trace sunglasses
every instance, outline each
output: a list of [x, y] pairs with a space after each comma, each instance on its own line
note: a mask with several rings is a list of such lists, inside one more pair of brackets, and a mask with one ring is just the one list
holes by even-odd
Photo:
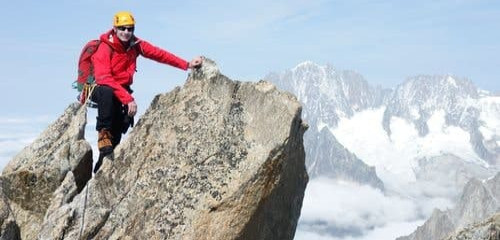
[[134, 31], [134, 27], [127, 27], [121, 26], [116, 28], [121, 31], [129, 30], [127, 31], [132, 32]]

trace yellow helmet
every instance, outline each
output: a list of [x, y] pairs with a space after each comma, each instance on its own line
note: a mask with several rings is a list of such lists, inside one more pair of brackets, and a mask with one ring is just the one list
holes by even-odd
[[130, 25], [135, 25], [135, 21], [134, 18], [130, 12], [124, 11], [122, 11], [115, 14], [113, 20], [113, 26], [116, 27]]

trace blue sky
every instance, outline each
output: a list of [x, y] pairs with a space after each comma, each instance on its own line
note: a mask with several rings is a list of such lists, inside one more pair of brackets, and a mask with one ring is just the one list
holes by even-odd
[[[335, 1], [322, 0], [182, 1], [96, 1], [33, 1], [1, 1], [0, 18], [2, 23], [0, 67], [0, 170], [18, 152], [34, 139], [76, 99], [76, 92], [70, 87], [76, 76], [77, 60], [83, 45], [111, 28], [112, 17], [116, 11], [128, 10], [133, 12], [137, 21], [135, 34], [188, 60], [197, 54], [215, 59], [223, 73], [233, 79], [249, 81], [259, 80], [272, 71], [281, 72], [307, 60], [323, 65], [330, 64], [338, 69], [358, 71], [370, 84], [394, 87], [409, 77], [421, 74], [450, 74], [471, 79], [479, 88], [500, 93], [500, 1], [476, 0], [431, 0], [409, 1], [367, 0]], [[156, 94], [169, 91], [175, 86], [183, 85], [187, 72], [140, 58], [133, 88], [141, 115]], [[404, 211], [387, 212], [395, 206], [402, 210], [411, 210], [411, 203], [391, 197], [384, 200], [382, 194], [362, 188], [362, 195], [378, 202], [367, 206], [368, 213], [388, 213], [379, 221], [410, 220]], [[352, 239], [389, 239], [375, 236], [392, 234], [403, 229], [410, 233], [411, 227], [393, 224], [378, 232]], [[95, 110], [90, 110], [86, 138], [95, 146]], [[361, 196], [354, 187], [336, 186], [324, 192], [342, 193], [350, 189], [344, 196]], [[338, 239], [299, 230], [297, 239], [315, 239], [336, 240]], [[324, 200], [325, 204], [304, 212], [304, 216], [332, 204], [328, 194], [323, 198], [313, 195], [305, 200]], [[318, 185], [323, 186], [323, 181], [309, 183], [313, 192]]]
[[[3, 26], [0, 43], [3, 47], [0, 57], [0, 86], [2, 90], [0, 116], [58, 115], [76, 96], [70, 85], [75, 78], [77, 58], [83, 45], [110, 28], [113, 14], [120, 10], [129, 10], [133, 12], [137, 21], [136, 32], [138, 36], [170, 51], [188, 60], [198, 54], [207, 56], [217, 61], [223, 73], [234, 79], [243, 80], [258, 80], [271, 71], [282, 72], [308, 59], [322, 65], [330, 64], [339, 69], [355, 70], [360, 73], [372, 84], [393, 87], [402, 82], [408, 77], [420, 74], [450, 74], [471, 79], [480, 88], [496, 92], [500, 91], [500, 54], [500, 3], [496, 1], [473, 0], [371, 1], [362, 0], [344, 1], [310, 0], [242, 1], [62, 1], [20, 1], [3, 1], [0, 16]], [[185, 72], [141, 58], [133, 87], [139, 104], [139, 112], [144, 111], [155, 94], [168, 91], [177, 85], [182, 85], [187, 76]]]

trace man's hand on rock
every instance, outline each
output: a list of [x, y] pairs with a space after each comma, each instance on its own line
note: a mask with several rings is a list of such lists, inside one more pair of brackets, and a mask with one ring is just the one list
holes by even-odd
[[201, 56], [197, 56], [195, 57], [194, 57], [188, 65], [188, 68], [194, 69], [195, 68], [199, 68], [201, 65], [203, 61], [203, 58]]

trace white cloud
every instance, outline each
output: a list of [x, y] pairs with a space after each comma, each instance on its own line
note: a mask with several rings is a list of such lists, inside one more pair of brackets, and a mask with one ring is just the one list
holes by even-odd
[[294, 239], [297, 240], [336, 240], [340, 238], [335, 238], [331, 236], [327, 235], [317, 234], [319, 233], [308, 231], [304, 231], [299, 229], [296, 233]]
[[36, 138], [48, 125], [52, 118], [48, 116], [22, 117], [19, 117], [0, 117], [0, 171], [4, 168], [11, 159], [25, 147], [32, 143]]
[[418, 221], [404, 222], [392, 222], [382, 227], [373, 229], [374, 230], [370, 231], [364, 236], [357, 238], [347, 238], [354, 240], [363, 240], [386, 239], [394, 239], [398, 237], [407, 235], [415, 230], [415, 226], [420, 226], [425, 222], [422, 220]]
[[350, 236], [340, 237], [336, 237], [328, 235], [316, 233], [316, 232], [305, 231], [300, 229], [297, 231], [294, 239], [297, 240], [360, 240], [379, 240], [394, 239], [401, 236], [406, 235], [414, 230], [416, 226], [422, 225], [424, 221], [422, 221], [390, 223], [382, 227], [374, 228], [373, 230], [369, 230], [366, 235], [355, 237]]
[[[357, 239], [372, 235], [391, 234], [392, 238], [407, 234], [414, 230], [419, 222], [417, 218], [420, 208], [413, 200], [394, 195], [383, 194], [380, 190], [365, 186], [323, 178], [317, 178], [310, 181], [307, 187], [304, 199], [302, 211], [298, 229], [297, 239], [335, 239], [339, 238], [346, 239]], [[379, 239], [391, 239], [389, 238], [376, 238]], [[406, 226], [403, 228], [396, 228], [401, 226]]]
[[26, 146], [32, 142], [35, 138], [34, 136], [28, 136], [22, 136], [16, 137], [9, 139], [1, 139], [0, 137], [0, 172], [14, 156]]
[[22, 124], [29, 124], [31, 125], [37, 123], [46, 123], [52, 120], [52, 117], [47, 115], [42, 115], [44, 116], [26, 117], [0, 117], [0, 124], [4, 125], [5, 124], [13, 125]]
[[[186, 29], [188, 31], [195, 31], [197, 35], [206, 40], [227, 41], [232, 41], [257, 40], [265, 34], [271, 33], [284, 24], [295, 24], [306, 21], [317, 14], [325, 2], [322, 0], [312, 0], [308, 1], [300, 0], [284, 1], [286, 0], [270, 1], [256, 0], [258, 1], [245, 2], [227, 1], [214, 3], [210, 2], [198, 3], [194, 4], [192, 10], [195, 17], [186, 19], [186, 13], [181, 14], [176, 11], [170, 11], [162, 16], [159, 21], [171, 26], [196, 26], [203, 25], [203, 27]], [[210, 25], [204, 25], [203, 22], [210, 22]], [[202, 8], [204, 11], [197, 11]]]

